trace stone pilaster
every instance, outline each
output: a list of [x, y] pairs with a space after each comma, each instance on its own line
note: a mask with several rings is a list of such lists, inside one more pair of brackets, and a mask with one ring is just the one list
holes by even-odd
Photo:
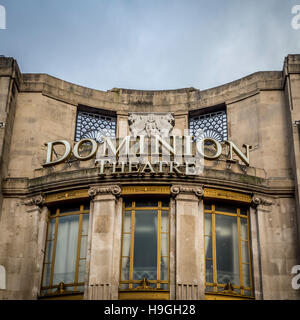
[[96, 186], [89, 189], [89, 194], [93, 200], [90, 212], [90, 227], [87, 263], [89, 263], [89, 267], [87, 287], [85, 298], [91, 300], [114, 300], [118, 298], [119, 270], [121, 243], [122, 201], [119, 197], [121, 193], [121, 188], [115, 185], [111, 186], [100, 187]]
[[203, 202], [202, 197], [204, 192], [202, 187], [184, 186], [171, 186], [171, 194], [174, 199], [175, 197], [176, 225], [176, 300], [205, 300], [204, 257], [204, 242], [203, 225], [204, 221], [203, 212]]
[[28, 247], [32, 254], [35, 259], [35, 270], [33, 270], [32, 296], [33, 297], [37, 298], [39, 294], [42, 282], [43, 265], [44, 257], [44, 252], [47, 233], [48, 213], [48, 208], [44, 205], [45, 197], [41, 194], [25, 200], [23, 203], [26, 207], [26, 212], [29, 216], [28, 218], [32, 226], [29, 226], [29, 228], [33, 228], [30, 243], [26, 243], [26, 247]]
[[264, 238], [260, 231], [260, 227], [262, 222], [262, 217], [261, 215], [272, 210], [272, 201], [263, 197], [257, 195], [253, 195], [250, 210], [250, 227], [251, 237], [252, 259], [253, 281], [255, 300], [260, 300], [264, 299], [263, 292], [263, 280], [262, 263], [262, 259], [261, 252], [265, 252], [264, 248]]

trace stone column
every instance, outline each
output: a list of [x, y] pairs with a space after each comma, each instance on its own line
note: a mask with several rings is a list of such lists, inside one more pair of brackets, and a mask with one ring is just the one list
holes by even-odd
[[255, 299], [258, 300], [263, 300], [263, 281], [262, 262], [262, 258], [261, 253], [266, 253], [266, 249], [264, 246], [264, 235], [260, 231], [260, 227], [263, 223], [262, 219], [262, 215], [266, 212], [270, 212], [271, 210], [272, 201], [262, 198], [256, 195], [254, 195], [252, 199], [250, 210], [250, 231], [251, 237], [252, 259], [253, 282]]
[[121, 193], [121, 188], [118, 186], [112, 186], [98, 187], [90, 187], [89, 194], [93, 200], [90, 212], [90, 221], [89, 240], [87, 261], [89, 264], [87, 287], [85, 298], [91, 300], [113, 300], [118, 299], [119, 271], [120, 265], [121, 237], [122, 211], [122, 200], [118, 199]]
[[31, 258], [35, 260], [35, 270], [32, 270], [33, 278], [31, 290], [32, 294], [32, 299], [36, 299], [38, 297], [42, 283], [42, 279], [43, 267], [45, 245], [47, 232], [48, 208], [44, 204], [44, 199], [43, 195], [39, 195], [24, 201], [25, 206], [27, 207], [26, 214], [30, 216], [26, 219], [28, 222], [24, 227], [28, 229], [26, 233], [30, 234], [28, 243], [26, 243], [25, 254], [27, 258]]
[[184, 186], [171, 186], [171, 195], [175, 198], [176, 222], [176, 300], [200, 300], [205, 299], [204, 259], [204, 230], [203, 225], [204, 221], [203, 210], [203, 202], [202, 197], [204, 192], [202, 187]]

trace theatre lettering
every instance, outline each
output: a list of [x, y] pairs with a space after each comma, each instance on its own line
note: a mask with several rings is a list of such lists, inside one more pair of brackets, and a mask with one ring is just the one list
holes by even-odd
[[[95, 158], [95, 164], [99, 169], [99, 174], [104, 175], [108, 173], [113, 174], [162, 174], [167, 173], [181, 175], [196, 175], [201, 174], [204, 164], [204, 160], [216, 160], [222, 157], [228, 162], [239, 162], [248, 167], [250, 161], [249, 152], [252, 146], [244, 144], [245, 153], [231, 141], [225, 141], [222, 144], [218, 141], [212, 138], [206, 138], [196, 141], [193, 136], [178, 136], [164, 137], [157, 135], [149, 137], [141, 135], [136, 137], [128, 136], [118, 139], [106, 137], [99, 143], [93, 139], [83, 139], [74, 144], [73, 149], [69, 141], [63, 140], [59, 140], [46, 143], [47, 149], [47, 153], [46, 160], [43, 166], [47, 167], [67, 161], [72, 155], [78, 160], [83, 161]], [[58, 145], [64, 148], [64, 153], [59, 157], [53, 148]], [[55, 153], [56, 158], [52, 157]]]

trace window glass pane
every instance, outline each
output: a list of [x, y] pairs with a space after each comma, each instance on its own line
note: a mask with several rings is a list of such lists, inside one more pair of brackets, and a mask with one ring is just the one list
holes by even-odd
[[123, 228], [123, 232], [131, 232], [131, 211], [125, 211], [124, 215]]
[[168, 290], [168, 284], [162, 283], [164, 284], [160, 284], [160, 287], [164, 290]]
[[47, 240], [53, 240], [55, 236], [55, 232], [56, 218], [52, 219], [50, 219], [50, 221], [48, 225], [48, 233]]
[[58, 289], [45, 289], [47, 290], [42, 290], [42, 295], [48, 295], [53, 293]]
[[206, 271], [205, 269], [206, 275], [206, 282], [213, 283], [213, 264], [212, 260], [206, 260]]
[[249, 290], [244, 290], [244, 295], [249, 296], [251, 296], [251, 291]]
[[122, 251], [121, 270], [121, 279], [124, 280], [129, 280], [129, 276], [130, 260], [130, 253], [131, 239], [131, 235], [129, 234], [123, 234], [123, 244]]
[[84, 292], [84, 286], [78, 286], [76, 291], [83, 292]]
[[158, 207], [158, 201], [152, 200], [138, 200], [140, 201], [136, 201], [136, 207]]
[[205, 258], [212, 258], [212, 237], [205, 236]]
[[88, 237], [86, 236], [82, 236], [81, 239], [80, 254], [80, 258], [83, 259], [81, 258], [86, 258], [87, 251]]
[[86, 261], [85, 259], [84, 260], [80, 260], [79, 262], [78, 277], [78, 282], [81, 283], [79, 282], [84, 282], [85, 278]]
[[211, 236], [212, 234], [212, 215], [210, 214], [205, 214], [205, 235], [207, 235]]
[[162, 211], [161, 214], [161, 232], [169, 232], [169, 216], [168, 211]]
[[168, 280], [168, 257], [164, 257], [162, 258], [161, 259], [161, 280]]
[[51, 264], [44, 264], [44, 269], [43, 282], [43, 286], [49, 286], [50, 284], [51, 268]]
[[248, 240], [248, 228], [247, 219], [241, 218], [240, 219], [241, 235], [241, 239], [246, 240]]
[[127, 257], [131, 256], [130, 255], [131, 239], [131, 235], [129, 234], [123, 234], [123, 243], [122, 252], [122, 256]]
[[243, 270], [244, 286], [246, 287], [250, 287], [250, 270], [249, 266], [250, 268], [249, 264], [243, 264]]
[[162, 233], [161, 236], [161, 256], [168, 256], [169, 254], [168, 240], [169, 236], [167, 233]]
[[232, 213], [237, 213], [237, 208], [236, 206], [224, 203], [216, 203], [215, 206], [215, 211], [225, 212]]
[[217, 277], [218, 283], [226, 284], [226, 283], [230, 282], [235, 285], [240, 285], [239, 258], [238, 242], [237, 221], [236, 217], [221, 215], [216, 214], [216, 244], [217, 266]]
[[241, 241], [242, 257], [242, 262], [247, 263], [249, 263], [249, 255], [248, 242], [244, 241]]
[[213, 287], [211, 286], [207, 286], [205, 290], [207, 292], [213, 292]]
[[157, 279], [157, 213], [155, 210], [137, 210], [135, 213], [135, 230], [134, 253], [133, 265], [134, 267], [134, 280], [139, 280], [145, 277], [149, 280]]
[[129, 288], [129, 284], [120, 284], [120, 288], [121, 290], [125, 290]]
[[89, 219], [89, 215], [87, 214], [83, 214], [82, 223], [82, 230], [81, 234], [83, 235], [87, 235], [88, 233]]
[[130, 263], [130, 259], [126, 257], [122, 257], [121, 264], [121, 278], [123, 281], [128, 280], [129, 280], [129, 275]]
[[47, 241], [47, 245], [45, 259], [45, 263], [50, 263], [52, 260], [52, 254], [53, 250], [54, 240], [50, 241]]
[[78, 235], [78, 227], [79, 215], [66, 216], [59, 218], [58, 232], [56, 248], [56, 252], [54, 274], [53, 284], [59, 284], [60, 282], [69, 283], [74, 282], [75, 271], [76, 261], [77, 245]]

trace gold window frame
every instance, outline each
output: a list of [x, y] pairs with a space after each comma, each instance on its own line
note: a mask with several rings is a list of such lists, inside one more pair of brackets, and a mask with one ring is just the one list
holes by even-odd
[[[250, 210], [251, 196], [248, 194], [224, 190], [205, 188], [204, 191], [204, 212], [203, 217], [204, 221], [203, 225], [204, 243], [204, 250], [205, 266], [206, 266], [205, 245], [205, 237], [209, 236], [205, 231], [205, 214], [212, 214], [211, 239], [212, 237], [212, 258], [210, 259], [213, 263], [213, 282], [209, 284], [206, 280], [206, 267], [204, 272], [205, 282], [205, 287], [213, 287], [213, 292], [205, 292], [206, 300], [229, 300], [254, 299], [253, 276], [251, 248], [250, 216]], [[224, 284], [217, 283], [217, 256], [216, 247], [215, 216], [216, 214], [237, 217], [238, 246], [240, 281], [240, 286], [234, 285], [230, 288]], [[242, 241], [246, 241], [241, 238], [241, 219], [245, 219], [247, 222], [247, 231], [248, 241], [248, 253], [249, 263], [244, 263], [242, 260]], [[226, 203], [236, 207], [236, 213], [232, 213], [224, 211], [216, 211], [215, 206], [216, 202]], [[244, 287], [243, 264], [249, 264], [250, 287]], [[248, 206], [247, 215], [241, 214], [241, 206]], [[207, 202], [211, 203], [211, 210], [205, 209], [205, 203]], [[245, 291], [250, 291], [252, 295], [244, 295]], [[240, 290], [240, 294], [234, 291], [234, 289]], [[223, 291], [218, 291], [218, 288], [223, 288]]]
[[[81, 240], [82, 236], [88, 237], [88, 232], [86, 235], [82, 235], [82, 225], [83, 215], [90, 215], [90, 203], [89, 205], [89, 209], [84, 209], [84, 204], [79, 204], [79, 210], [72, 211], [60, 214], [60, 208], [79, 202], [87, 204], [89, 201], [88, 189], [81, 189], [79, 190], [71, 190], [47, 195], [45, 199], [45, 203], [48, 208], [48, 212], [45, 245], [44, 250], [45, 254], [44, 256], [39, 299], [72, 300], [82, 300], [84, 293], [80, 291], [77, 291], [77, 287], [86, 285], [84, 282], [78, 282], [79, 272], [79, 264], [80, 260], [87, 260], [80, 257]], [[57, 241], [59, 218], [71, 215], [79, 215], [78, 228], [78, 234], [76, 252], [76, 261], [74, 281], [73, 283], [61, 283], [57, 285], [52, 285], [53, 281], [55, 261], [56, 246]], [[45, 263], [47, 251], [49, 227], [51, 219], [55, 219], [54, 242], [51, 255], [51, 264], [50, 286], [43, 286], [43, 283], [45, 275], [45, 265], [50, 263]], [[42, 290], [57, 289], [56, 291], [48, 294], [43, 294]], [[51, 209], [53, 206], [57, 207], [55, 214], [51, 213]], [[75, 289], [71, 291], [67, 288], [72, 288]]]
[[[168, 300], [170, 296], [170, 226], [171, 221], [170, 214], [170, 186], [124, 186], [122, 190], [123, 199], [122, 216], [121, 246], [119, 288], [119, 300]], [[140, 280], [133, 280], [133, 261], [134, 239], [134, 233], [135, 211], [138, 210], [157, 210], [158, 218], [158, 224], [157, 228], [159, 231], [157, 234], [157, 280], [147, 280], [148, 284]], [[161, 211], [168, 211], [168, 280], [160, 280], [160, 271], [161, 265], [160, 261], [161, 255]], [[122, 270], [123, 248], [124, 224], [124, 219], [125, 211], [131, 211], [131, 215], [130, 250], [130, 263], [129, 280], [122, 280]], [[136, 201], [132, 199], [144, 195], [157, 202], [157, 207], [136, 207]], [[169, 203], [168, 207], [162, 207], [162, 199], [165, 198]], [[168, 284], [168, 289], [166, 290], [160, 288], [160, 284]], [[121, 289], [122, 284], [129, 284], [129, 289]], [[131, 201], [131, 206], [125, 208], [125, 201]], [[150, 287], [149, 284], [155, 284], [158, 286], [156, 288]], [[133, 288], [133, 284], [139, 284], [138, 288]]]

